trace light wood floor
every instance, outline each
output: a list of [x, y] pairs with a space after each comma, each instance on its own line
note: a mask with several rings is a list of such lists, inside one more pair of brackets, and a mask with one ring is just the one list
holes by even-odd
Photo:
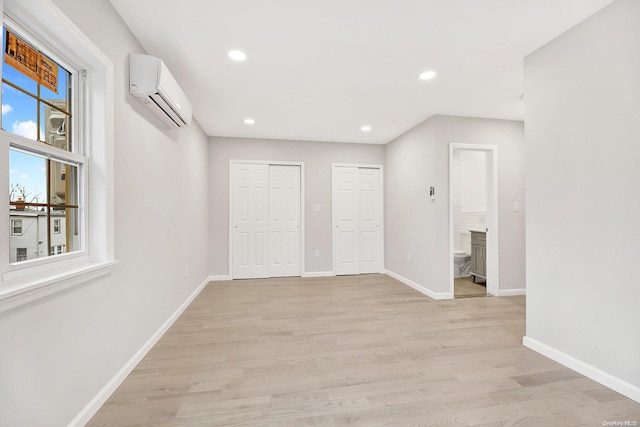
[[250, 280], [210, 283], [90, 422], [90, 426], [494, 426], [602, 426], [603, 421], [636, 421], [640, 426], [640, 405], [522, 346], [521, 341], [525, 331], [525, 297], [496, 297], [435, 301], [382, 274], [332, 278]]
[[479, 297], [486, 296], [486, 284], [474, 283], [472, 277], [471, 276], [467, 277], [459, 278], [454, 279], [454, 298]]

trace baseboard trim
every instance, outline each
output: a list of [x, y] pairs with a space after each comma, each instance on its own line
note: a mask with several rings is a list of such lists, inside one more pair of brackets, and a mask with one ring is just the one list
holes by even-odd
[[[332, 277], [336, 274], [332, 271], [322, 271], [320, 272], [305, 272], [300, 275], [304, 278], [319, 277]], [[207, 279], [210, 281], [229, 281], [234, 279], [229, 275], [212, 275]]]
[[511, 289], [499, 290], [497, 296], [522, 296], [526, 295], [526, 290], [525, 288], [522, 288], [518, 289]]
[[452, 293], [450, 292], [437, 293], [402, 276], [389, 270], [385, 269], [384, 272], [387, 275], [401, 282], [406, 285], [431, 298], [437, 300], [452, 299], [453, 297]]
[[210, 275], [207, 280], [210, 281], [229, 281], [234, 279], [229, 275]]
[[332, 271], [321, 271], [319, 272], [304, 272], [301, 277], [305, 278], [318, 277], [332, 277], [336, 274]]
[[582, 361], [559, 350], [530, 337], [526, 336], [523, 339], [523, 345], [597, 382], [631, 399], [640, 403], [640, 388]]
[[207, 277], [194, 291], [157, 331], [153, 334], [133, 356], [107, 383], [97, 394], [78, 414], [68, 425], [68, 427], [82, 426], [86, 425], [108, 399], [123, 382], [138, 364], [153, 347], [204, 288], [211, 280], [211, 277]]

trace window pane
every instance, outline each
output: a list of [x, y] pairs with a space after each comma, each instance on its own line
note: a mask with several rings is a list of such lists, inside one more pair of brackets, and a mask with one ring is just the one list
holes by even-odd
[[[42, 132], [40, 136], [40, 140], [64, 150], [71, 151], [70, 145], [68, 142], [68, 134], [67, 130], [69, 125], [70, 117], [63, 112], [45, 103], [40, 102], [41, 126]], [[54, 105], [58, 106], [59, 102], [54, 102]]]
[[29, 210], [33, 208], [32, 203], [46, 203], [46, 159], [38, 156], [11, 149], [9, 155], [9, 181], [10, 201], [11, 209], [20, 210]]
[[11, 233], [9, 245], [10, 251], [10, 262], [12, 263], [35, 259], [47, 256], [48, 241], [47, 230], [47, 217], [45, 209], [37, 209], [35, 207], [22, 210], [10, 209], [10, 217], [12, 221], [18, 220], [21, 222], [22, 232], [17, 234]]
[[77, 194], [78, 182], [78, 168], [72, 165], [51, 160], [49, 161], [50, 175], [50, 199], [49, 203], [53, 205], [70, 205], [77, 206], [78, 202]]
[[[80, 250], [79, 208], [58, 207], [54, 205], [69, 205], [76, 206], [78, 202], [78, 166], [44, 158], [10, 148], [10, 173], [11, 179], [9, 212], [11, 232], [10, 243], [11, 262], [18, 262]], [[25, 248], [24, 256], [18, 256], [17, 248]], [[47, 194], [47, 169], [49, 173], [49, 190]]]
[[70, 113], [69, 91], [71, 75], [67, 70], [58, 65], [58, 92], [56, 93], [44, 86], [41, 86], [40, 93], [40, 98], [52, 103], [62, 110]]
[[18, 262], [27, 260], [27, 248], [17, 248], [16, 251], [16, 258]]
[[[71, 73], [28, 43], [21, 40], [13, 31], [8, 44], [3, 43], [3, 85], [2, 91], [3, 99], [3, 129], [33, 140], [43, 141], [71, 152], [69, 131], [71, 104]], [[2, 34], [4, 41], [8, 39], [6, 29]], [[6, 55], [4, 47], [14, 53]], [[17, 69], [4, 62], [8, 59]], [[22, 70], [17, 64], [22, 64]], [[45, 101], [34, 105], [38, 101]]]
[[[2, 78], [30, 92], [35, 95], [37, 92], [37, 82], [11, 66], [5, 63], [4, 59], [6, 31], [3, 27], [2, 36]], [[5, 104], [4, 99], [2, 104]]]
[[37, 82], [20, 72], [3, 61], [2, 66], [2, 76], [4, 80], [8, 81], [25, 90], [35, 95], [37, 92]]
[[22, 233], [22, 220], [20, 219], [12, 219], [11, 222], [11, 234], [14, 235], [21, 235]]
[[7, 131], [36, 141], [38, 137], [38, 132], [37, 125], [38, 121], [37, 114], [37, 103], [36, 99], [4, 83], [2, 85], [2, 128]]
[[49, 250], [50, 254], [64, 253], [76, 251], [80, 249], [78, 217], [79, 213], [77, 208], [50, 208], [52, 226], [55, 219], [60, 219], [60, 233], [51, 233], [51, 242]]

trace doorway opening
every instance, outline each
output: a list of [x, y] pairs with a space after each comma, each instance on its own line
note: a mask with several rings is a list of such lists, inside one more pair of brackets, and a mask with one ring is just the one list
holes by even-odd
[[450, 271], [450, 285], [451, 295], [455, 298], [496, 295], [499, 288], [498, 212], [497, 151], [497, 146], [469, 144], [450, 144], [449, 163], [449, 179]]

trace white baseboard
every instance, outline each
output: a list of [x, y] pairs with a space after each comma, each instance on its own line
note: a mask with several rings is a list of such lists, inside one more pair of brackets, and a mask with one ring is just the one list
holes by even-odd
[[332, 271], [322, 271], [320, 272], [304, 272], [301, 277], [305, 278], [316, 277], [332, 277], [336, 274]]
[[207, 280], [210, 281], [229, 281], [234, 279], [229, 275], [210, 275]]
[[187, 299], [151, 337], [147, 341], [98, 393], [78, 414], [68, 425], [68, 427], [82, 426], [86, 425], [113, 393], [122, 383], [144, 357], [153, 347], [204, 288], [211, 280], [209, 276], [205, 281], [201, 283]]
[[[307, 278], [316, 277], [332, 277], [336, 274], [332, 271], [322, 271], [320, 272], [306, 272], [302, 273], [301, 277]], [[209, 281], [228, 281], [234, 279], [229, 275], [213, 275], [208, 278]]]
[[582, 361], [561, 351], [532, 338], [525, 336], [523, 339], [523, 345], [563, 365], [603, 385], [612, 389], [625, 396], [640, 403], [640, 387], [631, 384]]
[[526, 290], [525, 288], [522, 288], [518, 289], [511, 289], [499, 290], [497, 296], [521, 296], [526, 295]]
[[445, 292], [441, 293], [435, 292], [404, 277], [389, 270], [384, 269], [385, 274], [401, 282], [423, 294], [437, 300], [450, 299], [454, 298], [451, 292]]

